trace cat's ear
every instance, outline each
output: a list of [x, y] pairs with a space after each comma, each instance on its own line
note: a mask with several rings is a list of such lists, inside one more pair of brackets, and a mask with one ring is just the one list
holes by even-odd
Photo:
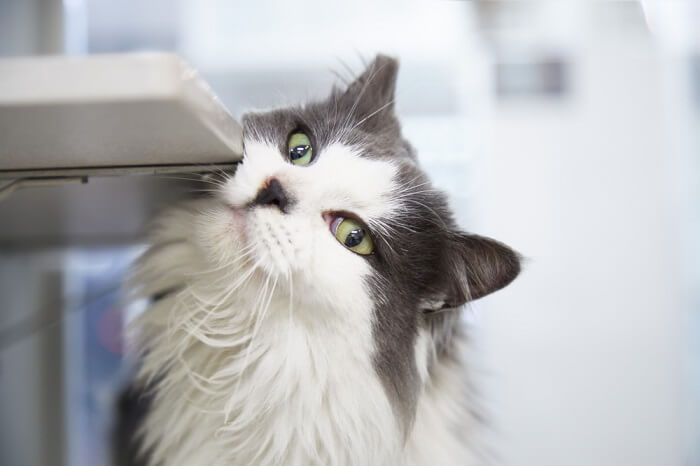
[[349, 107], [347, 111], [355, 114], [361, 118], [382, 114], [387, 115], [393, 115], [395, 91], [399, 65], [397, 60], [388, 56], [379, 54], [375, 57], [362, 74], [349, 84], [346, 90], [341, 93], [340, 100]]
[[478, 299], [504, 287], [513, 281], [520, 272], [520, 257], [518, 253], [504, 244], [492, 239], [476, 235], [466, 234], [456, 234], [448, 242], [448, 249], [444, 255], [443, 274], [434, 290], [435, 294], [423, 302], [424, 312], [434, 312], [458, 307], [469, 301]]

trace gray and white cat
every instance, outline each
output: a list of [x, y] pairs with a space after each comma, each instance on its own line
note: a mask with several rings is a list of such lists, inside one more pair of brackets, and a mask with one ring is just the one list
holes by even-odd
[[473, 441], [475, 425], [462, 346], [459, 307], [505, 286], [519, 274], [519, 256], [500, 242], [459, 231], [442, 194], [431, 186], [408, 142], [402, 137], [393, 106], [398, 62], [380, 55], [346, 90], [335, 89], [325, 101], [243, 116], [245, 153], [235, 173], [220, 183], [214, 196], [168, 210], [154, 225], [151, 247], [139, 261], [133, 282], [143, 296], [163, 295], [137, 321], [142, 359], [141, 380], [153, 388], [153, 402], [144, 425], [143, 444], [152, 465], [279, 465], [368, 466], [479, 465]]

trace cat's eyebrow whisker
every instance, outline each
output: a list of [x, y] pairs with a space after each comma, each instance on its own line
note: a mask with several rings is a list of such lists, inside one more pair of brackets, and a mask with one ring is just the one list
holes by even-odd
[[346, 61], [339, 57], [337, 57], [337, 60], [340, 64], [345, 70], [348, 74], [349, 75], [349, 79], [352, 80], [353, 78], [354, 72], [351, 67], [350, 67]]
[[[426, 184], [430, 184], [430, 180], [426, 178], [424, 174], [421, 173], [417, 173], [409, 180], [405, 182], [405, 185], [409, 187], [421, 186]], [[421, 183], [415, 185], [416, 181], [421, 180], [421, 179], [425, 180]]]
[[416, 229], [411, 227], [408, 223], [398, 220], [394, 219], [391, 225], [383, 223], [382, 225], [385, 229], [387, 235], [391, 237], [391, 231], [388, 229], [395, 230], [401, 229], [408, 231], [412, 233], [419, 233]]
[[402, 199], [410, 197], [428, 193], [433, 194], [440, 194], [440, 191], [436, 190], [432, 188], [422, 189], [409, 190], [398, 192], [391, 197], [394, 199], [400, 198]]
[[420, 191], [408, 192], [399, 195], [395, 195], [391, 197], [391, 200], [402, 200], [409, 199], [414, 196], [421, 194], [428, 193], [434, 193], [437, 191], [433, 190], [418, 190]]
[[[420, 188], [427, 185], [432, 184], [428, 181], [417, 184], [413, 184], [414, 181], [419, 178], [418, 176], [413, 179], [405, 183], [406, 186], [404, 186], [394, 191], [394, 194], [401, 195], [408, 193], [414, 194]], [[419, 192], [440, 192], [433, 188], [428, 188]]]
[[421, 189], [419, 188], [421, 187], [416, 187], [412, 189], [407, 189], [399, 191], [396, 192], [396, 195], [405, 197], [406, 196], [415, 195], [425, 193], [440, 193], [440, 191], [433, 188]]
[[338, 137], [338, 125], [340, 121], [338, 108], [339, 96], [333, 93], [332, 97], [333, 105], [333, 123], [332, 127], [329, 132], [330, 135], [333, 135], [332, 141], [336, 142], [340, 142], [340, 139]]
[[372, 79], [376, 74], [375, 70], [365, 81], [350, 109], [345, 118], [343, 125], [344, 129], [342, 133], [342, 139], [351, 131], [346, 128], [349, 128], [351, 119], [362, 97], [368, 88]]
[[[405, 214], [407, 217], [416, 216], [420, 216], [421, 220], [442, 229], [449, 229], [449, 227], [439, 215], [430, 207], [418, 202], [411, 202], [404, 200], [401, 208], [405, 209]], [[431, 215], [425, 215], [424, 209], [428, 210]], [[416, 206], [418, 204], [422, 209], [421, 209]], [[416, 204], [415, 206], [409, 204]]]
[[[350, 123], [356, 109], [364, 94], [369, 87], [369, 85], [379, 73], [385, 65], [374, 68], [363, 84], [363, 85], [350, 110], [346, 116], [343, 126], [345, 129], [342, 133], [341, 139], [346, 137], [350, 132], [367, 119], [383, 109], [381, 108], [351, 127], [350, 128]], [[383, 107], [387, 106], [393, 102], [393, 98], [392, 101], [386, 104]]]
[[386, 108], [394, 103], [393, 99], [388, 102], [379, 107], [379, 108], [363, 118], [353, 126], [351, 127], [349, 131], [353, 130], [362, 124], [366, 121], [374, 116]]
[[397, 253], [391, 245], [390, 237], [391, 239], [391, 234], [386, 225], [382, 222], [376, 219], [369, 219], [369, 225], [370, 229], [376, 229], [382, 232], [382, 237], [386, 237], [385, 241], [383, 241], [383, 245], [386, 246], [395, 256]]

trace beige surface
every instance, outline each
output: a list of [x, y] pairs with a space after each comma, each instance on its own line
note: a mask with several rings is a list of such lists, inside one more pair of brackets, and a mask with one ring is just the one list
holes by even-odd
[[60, 57], [28, 58], [0, 60], [0, 171], [9, 170], [99, 167], [116, 167], [224, 163], [235, 162], [242, 152], [240, 127], [194, 70], [177, 56], [166, 54], [132, 54], [128, 55], [110, 55], [76, 58]]
[[85, 185], [79, 183], [19, 189], [0, 201], [0, 257], [4, 251], [21, 248], [36, 248], [71, 245], [85, 247], [93, 245], [128, 244], [143, 241], [146, 227], [159, 212], [183, 199], [197, 194], [208, 187], [197, 183], [195, 175], [167, 175], [145, 176], [126, 176], [90, 177]]

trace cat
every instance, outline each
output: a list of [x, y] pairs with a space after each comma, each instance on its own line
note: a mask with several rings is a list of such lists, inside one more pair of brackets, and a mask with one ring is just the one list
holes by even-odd
[[150, 387], [152, 402], [141, 433], [143, 449], [152, 465], [283, 465], [366, 466], [481, 465], [475, 440], [478, 424], [463, 347], [466, 339], [461, 329], [460, 307], [509, 284], [520, 273], [520, 255], [500, 242], [459, 230], [442, 193], [433, 187], [419, 165], [412, 146], [403, 138], [393, 104], [399, 62], [379, 54], [354, 81], [342, 89], [335, 87], [325, 100], [294, 107], [243, 115], [244, 155], [234, 174], [218, 180], [214, 195], [171, 208], [155, 221], [150, 237], [151, 245], [137, 263], [131, 284], [139, 296], [159, 296], [134, 324], [142, 361], [138, 380]]

